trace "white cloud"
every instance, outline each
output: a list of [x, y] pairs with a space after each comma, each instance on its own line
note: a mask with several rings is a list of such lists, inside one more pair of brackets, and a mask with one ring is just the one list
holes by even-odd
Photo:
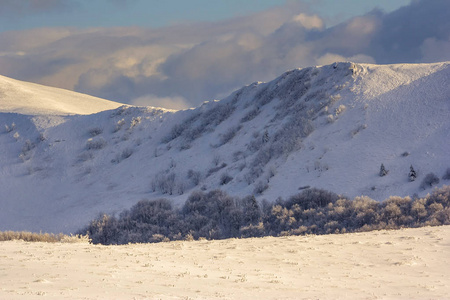
[[188, 102], [184, 98], [179, 96], [171, 97], [159, 97], [155, 95], [149, 95], [141, 96], [141, 97], [131, 100], [130, 104], [138, 106], [148, 106], [159, 107], [169, 109], [179, 110], [186, 109], [191, 107]]
[[294, 16], [293, 21], [298, 22], [307, 29], [323, 29], [324, 27], [324, 23], [322, 19], [318, 16], [316, 15], [312, 15], [312, 16], [302, 13], [301, 14]]
[[104, 28], [78, 29], [56, 28], [0, 33], [0, 74], [17, 78], [70, 89], [120, 102], [147, 105], [170, 105], [175, 108], [195, 107], [204, 101], [219, 98], [244, 85], [256, 81], [268, 81], [289, 69], [329, 63], [341, 60], [372, 63], [430, 62], [449, 59], [450, 2], [445, 0], [421, 0], [388, 14], [378, 11], [354, 18], [327, 29], [320, 16], [310, 14], [299, 1], [288, 1], [286, 5], [251, 15], [234, 18], [226, 21], [178, 25], [155, 29], [129, 28]]

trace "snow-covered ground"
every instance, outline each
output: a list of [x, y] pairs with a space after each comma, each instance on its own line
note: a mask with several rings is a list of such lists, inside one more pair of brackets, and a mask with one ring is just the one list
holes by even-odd
[[91, 114], [121, 106], [121, 104], [103, 99], [66, 90], [17, 80], [8, 77], [0, 76], [0, 112], [4, 112], [17, 113], [29, 115], [50, 115]]
[[73, 244], [27, 243], [22, 241], [0, 242], [0, 298], [25, 300], [42, 298], [49, 299], [406, 299], [450, 299], [450, 226], [442, 226], [351, 234], [293, 237], [274, 237], [212, 241], [184, 241], [167, 243], [114, 246], [102, 246], [86, 244]]
[[[175, 111], [149, 107], [131, 107], [66, 91], [0, 78], [0, 204], [0, 230], [23, 230], [57, 232], [74, 232], [101, 213], [117, 213], [142, 199], [169, 198], [181, 204], [193, 190], [221, 189], [235, 196], [254, 194], [259, 199], [274, 200], [278, 197], [287, 197], [308, 186], [322, 188], [351, 197], [365, 195], [381, 201], [392, 195], [406, 196], [416, 194], [422, 196], [432, 191], [420, 189], [424, 176], [432, 171], [441, 179], [450, 165], [450, 62], [430, 64], [400, 65], [380, 65], [341, 63], [326, 66], [293, 70], [268, 83], [255, 83], [240, 89], [221, 101], [210, 101], [195, 109]], [[417, 180], [409, 183], [408, 174], [411, 164], [417, 172]], [[378, 175], [382, 163], [389, 171], [387, 177]], [[450, 183], [442, 178], [438, 186]]]

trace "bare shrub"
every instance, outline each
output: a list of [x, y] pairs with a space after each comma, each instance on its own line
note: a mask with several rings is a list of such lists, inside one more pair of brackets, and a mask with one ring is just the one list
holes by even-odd
[[117, 122], [113, 131], [113, 133], [120, 131], [123, 126], [125, 125], [125, 121], [126, 120], [122, 119], [118, 121]]
[[267, 182], [265, 181], [258, 181], [255, 185], [253, 192], [256, 194], [261, 194], [266, 190], [267, 190], [269, 186]]
[[90, 136], [93, 137], [94, 137], [103, 133], [103, 129], [99, 127], [93, 127], [95, 128], [91, 128], [89, 131]]
[[259, 115], [260, 111], [260, 109], [259, 108], [255, 108], [251, 110], [241, 119], [241, 123], [247, 122], [252, 120], [257, 116]]
[[60, 234], [44, 233], [35, 233], [23, 231], [18, 232], [14, 231], [4, 231], [0, 233], [0, 241], [22, 240], [28, 242], [38, 242], [55, 243], [59, 242], [64, 243], [89, 243], [90, 239], [88, 235], [65, 235], [61, 233]]
[[99, 150], [104, 148], [107, 144], [106, 140], [101, 137], [99, 138], [94, 139], [92, 138], [88, 139], [86, 143], [86, 149], [89, 150]]
[[232, 140], [236, 134], [242, 127], [241, 125], [237, 125], [239, 126], [232, 127], [227, 130], [221, 137], [220, 142], [220, 146], [225, 144]]
[[212, 162], [215, 166], [218, 166], [220, 162], [221, 158], [220, 155], [216, 154], [217, 155], [214, 155]]
[[434, 173], [428, 173], [424, 178], [421, 183], [420, 188], [424, 190], [433, 186], [434, 185], [438, 184], [440, 180], [439, 179]]
[[161, 172], [157, 174], [156, 174], [152, 181], [151, 182], [151, 187], [154, 192], [158, 191], [162, 193], [163, 194], [167, 194], [171, 195], [173, 194], [175, 190], [177, 185], [176, 182], [176, 174], [172, 172], [170, 173], [165, 172]]
[[264, 223], [262, 222], [257, 223], [259, 224], [251, 224], [247, 226], [244, 226], [240, 228], [240, 236], [243, 238], [257, 237], [261, 237], [265, 236], [265, 230]]
[[5, 132], [7, 133], [11, 132], [16, 128], [16, 124], [14, 122], [10, 125], [5, 124], [4, 127], [5, 125]]
[[450, 180], [450, 168], [447, 168], [445, 173], [443, 177], [441, 178], [444, 180]]
[[219, 180], [220, 185], [225, 185], [232, 181], [233, 180], [233, 176], [232, 178], [228, 173], [223, 173], [220, 178], [220, 182]]
[[328, 114], [326, 119], [328, 123], [333, 123], [335, 120], [334, 116], [332, 114]]
[[110, 161], [113, 163], [119, 163], [128, 158], [133, 154], [133, 149], [129, 148], [126, 148], [121, 151], [121, 152], [117, 154], [115, 158]]
[[367, 128], [367, 125], [365, 124], [361, 124], [363, 125], [360, 125], [355, 129], [352, 131], [351, 132], [351, 136], [353, 137], [358, 134], [361, 130], [363, 130]]
[[199, 171], [195, 171], [191, 169], [189, 169], [187, 173], [187, 178], [190, 179], [190, 180], [194, 186], [196, 186], [200, 183], [201, 177], [201, 172]]
[[226, 163], [222, 163], [222, 164], [212, 168], [208, 170], [206, 177], [208, 177], [214, 173], [215, 173], [220, 170], [226, 167], [227, 165]]
[[412, 201], [410, 197], [390, 197], [381, 203], [366, 197], [358, 197], [353, 200], [342, 198], [333, 193], [324, 190], [314, 189], [306, 190], [286, 201], [279, 198], [273, 204], [263, 200], [261, 210], [255, 197], [234, 198], [219, 190], [208, 192], [195, 191], [191, 194], [181, 209], [174, 209], [167, 200], [141, 201], [129, 210], [121, 213], [119, 218], [103, 215], [90, 223], [81, 233], [89, 233], [93, 243], [118, 244], [133, 242], [158, 242], [170, 240], [180, 240], [186, 237], [193, 239], [204, 237], [211, 239], [220, 239], [233, 237], [278, 236], [356, 232], [406, 227], [431, 226], [450, 224], [450, 186], [445, 186], [440, 189], [435, 189], [431, 195]]
[[345, 113], [346, 107], [346, 106], [342, 104], [337, 108], [336, 107], [335, 114], [337, 116], [343, 113], [344, 111]]
[[22, 150], [19, 156], [23, 161], [26, 161], [30, 159], [31, 157], [31, 150], [35, 148], [36, 146], [34, 143], [29, 140], [26, 140], [24, 146], [23, 144]]
[[132, 129], [136, 126], [141, 123], [142, 119], [142, 117], [138, 116], [140, 117], [133, 117], [131, 121], [129, 129], [131, 130]]

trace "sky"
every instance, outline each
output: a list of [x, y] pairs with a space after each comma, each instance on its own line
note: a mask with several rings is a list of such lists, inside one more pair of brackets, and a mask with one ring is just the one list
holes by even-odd
[[197, 106], [205, 101], [223, 98], [236, 89], [256, 81], [269, 81], [289, 69], [327, 64], [337, 61], [349, 60], [362, 63], [412, 63], [450, 61], [450, 0], [256, 0], [95, 0], [0, 0], [0, 74], [9, 77], [72, 90], [128, 104], [158, 106], [179, 109]]

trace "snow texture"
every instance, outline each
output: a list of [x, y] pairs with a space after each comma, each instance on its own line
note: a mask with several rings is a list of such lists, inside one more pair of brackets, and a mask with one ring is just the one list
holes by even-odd
[[0, 298], [12, 300], [47, 299], [160, 299], [166, 300], [197, 299], [360, 299], [447, 299], [450, 294], [450, 226], [439, 226], [396, 230], [334, 235], [274, 237], [212, 241], [182, 241], [153, 244], [131, 244], [119, 246], [92, 245], [85, 243], [32, 243], [20, 241], [0, 242], [0, 260], [2, 271], [0, 278]]
[[[295, 194], [305, 187], [321, 188], [351, 197], [366, 195], [376, 200], [382, 200], [390, 196], [425, 195], [433, 188], [422, 189], [420, 185], [426, 174], [433, 173], [442, 179], [450, 165], [450, 63], [386, 65], [357, 64], [346, 62], [324, 66], [292, 70], [267, 83], [254, 83], [235, 92], [223, 100], [206, 102], [198, 108], [180, 111], [149, 107], [120, 106], [120, 104], [67, 91], [0, 77], [0, 202], [0, 230], [23, 230], [73, 233], [101, 213], [118, 213], [142, 199], [169, 198], [177, 204], [183, 203], [191, 191], [221, 189], [232, 195], [244, 196], [255, 194], [258, 200], [266, 199], [270, 201]], [[409, 181], [410, 165], [416, 170], [416, 181]], [[381, 163], [390, 172], [385, 176], [379, 177]], [[443, 179], [437, 186], [450, 183]]]

